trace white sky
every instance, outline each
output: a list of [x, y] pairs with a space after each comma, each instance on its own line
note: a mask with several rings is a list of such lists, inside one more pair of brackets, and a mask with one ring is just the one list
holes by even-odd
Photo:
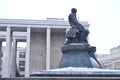
[[120, 45], [120, 24], [119, 25], [120, 19], [120, 0], [0, 0], [0, 18], [11, 19], [36, 19], [40, 20], [48, 18], [65, 18], [66, 21], [68, 16], [68, 15], [70, 12], [71, 8], [75, 7], [78, 11], [77, 16], [78, 16], [80, 21], [88, 21], [90, 24], [90, 31], [89, 38], [90, 44], [97, 47], [97, 54], [105, 54], [109, 53], [109, 49], [116, 47], [119, 45]]

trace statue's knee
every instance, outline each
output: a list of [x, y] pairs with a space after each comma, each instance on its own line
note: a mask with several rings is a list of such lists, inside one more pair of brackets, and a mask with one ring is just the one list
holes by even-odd
[[86, 32], [89, 34], [89, 31]]
[[87, 30], [84, 32], [87, 34], [89, 34], [89, 31]]
[[81, 31], [83, 32], [87, 32], [88, 33], [90, 32], [86, 29], [85, 29], [83, 30]]
[[89, 33], [89, 31], [83, 31], [83, 35], [84, 34], [88, 35]]

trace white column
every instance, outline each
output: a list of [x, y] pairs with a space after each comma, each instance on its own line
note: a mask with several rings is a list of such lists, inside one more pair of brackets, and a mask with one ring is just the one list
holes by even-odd
[[6, 50], [4, 54], [3, 55], [3, 60], [2, 73], [2, 77], [11, 77], [11, 71], [10, 73], [11, 69], [10, 71], [11, 63], [11, 55], [12, 41], [12, 32], [10, 27], [7, 27], [7, 31], [6, 40]]
[[17, 68], [16, 64], [16, 60], [17, 48], [17, 42], [15, 38], [13, 40], [13, 46], [12, 50], [11, 59], [12, 64], [11, 67], [11, 77], [16, 77], [16, 72]]
[[2, 41], [0, 41], [0, 73], [1, 75], [1, 71], [2, 65], [1, 67], [2, 63], [2, 59], [1, 61], [2, 55]]
[[[89, 31], [89, 28], [90, 24], [86, 24], [85, 28]], [[89, 35], [88, 33], [87, 40], [89, 44]]]
[[[66, 28], [66, 35], [67, 33], [70, 29], [71, 28]], [[66, 37], [65, 44], [67, 40], [67, 39]]]
[[71, 28], [66, 28], [66, 34], [70, 29]]
[[25, 69], [25, 77], [29, 77], [30, 72], [29, 74], [29, 68], [30, 64], [29, 66], [30, 54], [30, 40], [31, 28], [29, 26], [27, 29], [27, 41], [26, 52], [26, 56]]
[[50, 33], [50, 28], [47, 28], [46, 41], [46, 70], [49, 70], [50, 68], [50, 35], [51, 31]]

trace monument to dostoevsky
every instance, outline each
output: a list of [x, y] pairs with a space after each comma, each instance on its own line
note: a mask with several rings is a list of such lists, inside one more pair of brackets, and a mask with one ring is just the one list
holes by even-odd
[[76, 16], [77, 10], [76, 8], [73, 8], [72, 7], [71, 12], [68, 17], [69, 25], [70, 23], [71, 28], [67, 33], [65, 36], [67, 39], [67, 41], [64, 47], [62, 47], [61, 52], [62, 50], [63, 54], [59, 67], [61, 68], [68, 67], [80, 67], [95, 68], [101, 68], [101, 66], [99, 62], [97, 60], [94, 53], [95, 53], [96, 49], [96, 47], [90, 46], [90, 45], [87, 40], [87, 37], [89, 33], [89, 31], [82, 25], [80, 23], [77, 19]]

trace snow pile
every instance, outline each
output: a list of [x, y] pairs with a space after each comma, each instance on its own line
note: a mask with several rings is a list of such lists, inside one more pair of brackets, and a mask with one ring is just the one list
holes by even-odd
[[33, 72], [32, 74], [83, 74], [84, 73], [89, 74], [102, 73], [102, 74], [105, 73], [116, 73], [114, 74], [118, 73], [116, 74], [120, 73], [120, 70], [114, 70], [104, 69], [94, 68], [90, 68], [76, 67], [69, 67], [65, 68], [61, 68], [57, 69], [45, 70], [37, 72]]
[[[104, 69], [94, 68], [90, 68], [78, 67], [68, 67], [66, 68], [61, 68], [57, 69], [45, 70], [48, 71], [109, 71], [109, 69]], [[112, 69], [112, 71], [113, 71], [113, 70]]]

